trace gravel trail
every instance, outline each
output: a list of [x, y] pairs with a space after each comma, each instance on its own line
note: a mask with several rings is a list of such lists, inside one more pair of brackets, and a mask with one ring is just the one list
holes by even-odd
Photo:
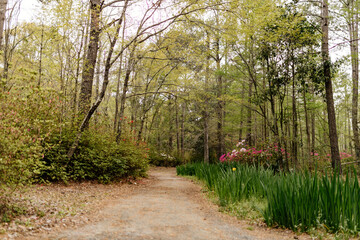
[[152, 183], [137, 187], [127, 195], [115, 200], [109, 204], [97, 214], [98, 221], [82, 227], [74, 229], [68, 229], [46, 236], [42, 236], [37, 239], [85, 239], [92, 240], [115, 239], [124, 240], [171, 239], [178, 240], [193, 239], [216, 240], [221, 239], [225, 240], [230, 239], [252, 240], [259, 239], [289, 239], [289, 235], [275, 234], [262, 229], [262, 232], [248, 230], [247, 228], [233, 217], [226, 216], [218, 211], [216, 206], [210, 203], [205, 197], [199, 185], [192, 182], [191, 180], [176, 176], [174, 168], [155, 168], [149, 171], [149, 177]]

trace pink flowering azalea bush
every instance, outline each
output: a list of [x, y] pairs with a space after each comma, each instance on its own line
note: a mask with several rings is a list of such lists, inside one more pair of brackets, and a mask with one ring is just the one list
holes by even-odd
[[[331, 154], [323, 154], [316, 152], [311, 152], [310, 154], [312, 157], [311, 162], [312, 160], [313, 164], [309, 164], [309, 170], [314, 170], [316, 169], [323, 172], [329, 168], [330, 168], [331, 164]], [[344, 152], [340, 152], [340, 155], [341, 163], [353, 162], [354, 160], [353, 156], [351, 154]], [[352, 171], [352, 168], [356, 165], [345, 165], [347, 166], [343, 167], [343, 171], [345, 174], [348, 170]]]
[[290, 157], [289, 153], [286, 153], [285, 149], [279, 148], [278, 144], [265, 143], [259, 144], [253, 147], [251, 147], [245, 144], [245, 139], [237, 143], [235, 149], [228, 153], [223, 155], [219, 158], [220, 162], [237, 162], [254, 165], [261, 166], [267, 166], [276, 165], [278, 158], [285, 158], [285, 156]]

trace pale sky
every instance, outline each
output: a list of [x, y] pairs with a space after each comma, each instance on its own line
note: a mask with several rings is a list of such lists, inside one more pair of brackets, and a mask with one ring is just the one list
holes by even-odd
[[[21, 8], [20, 12], [19, 17], [18, 16], [19, 21], [30, 21], [35, 18], [35, 17], [40, 5], [38, 1], [39, 0], [21, 0]], [[9, 3], [8, 7], [11, 8], [15, 2], [20, 1], [18, 0], [10, 0]]]

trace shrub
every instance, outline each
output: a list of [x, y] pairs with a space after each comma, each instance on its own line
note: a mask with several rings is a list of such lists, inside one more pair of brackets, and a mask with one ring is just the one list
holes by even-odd
[[8, 92], [0, 92], [0, 208], [5, 205], [12, 192], [19, 186], [29, 183], [34, 175], [38, 173], [38, 170], [41, 165], [40, 159], [42, 158], [44, 150], [42, 143], [49, 135], [52, 131], [62, 125], [56, 123], [60, 112], [59, 104], [53, 99], [56, 99], [56, 92], [49, 90], [44, 90], [29, 86], [29, 89], [19, 88], [14, 88]]
[[150, 149], [149, 156], [149, 163], [155, 166], [170, 167], [175, 167], [181, 164], [182, 163], [180, 158], [178, 157], [172, 156], [169, 154], [164, 153], [160, 153], [153, 149]]
[[53, 147], [46, 152], [42, 161], [43, 165], [38, 180], [54, 181], [83, 180], [98, 180], [99, 182], [106, 183], [117, 180], [124, 177], [131, 176], [135, 177], [144, 176], [148, 167], [147, 151], [145, 147], [137, 145], [136, 143], [128, 141], [122, 141], [118, 145], [112, 137], [99, 132], [89, 130], [84, 134], [74, 155], [70, 161], [67, 157], [67, 152], [70, 147], [75, 136], [72, 131], [67, 131], [61, 135], [56, 135], [51, 139]]
[[219, 158], [220, 162], [237, 162], [250, 165], [258, 166], [262, 166], [267, 168], [277, 166], [278, 162], [285, 157], [286, 153], [289, 158], [291, 156], [286, 152], [285, 149], [281, 148], [275, 143], [272, 144], [266, 143], [257, 144], [257, 146], [252, 147], [245, 145], [245, 140], [241, 140], [236, 146], [235, 149], [228, 153], [223, 155]]

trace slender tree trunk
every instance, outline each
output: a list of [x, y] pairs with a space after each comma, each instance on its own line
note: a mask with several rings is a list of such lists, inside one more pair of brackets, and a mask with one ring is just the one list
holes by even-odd
[[[140, 126], [138, 134], [138, 141], [140, 141], [142, 140], [142, 136], [145, 122], [146, 118], [147, 110], [146, 106], [147, 100], [147, 95], [145, 94], [142, 105], [142, 109], [140, 119]], [[144, 91], [145, 93], [148, 92], [149, 84], [150, 83], [147, 83]]]
[[240, 109], [240, 118], [239, 127], [239, 131], [238, 140], [239, 142], [242, 141], [243, 137], [243, 124], [244, 126], [243, 115], [244, 108], [241, 104]]
[[353, 138], [355, 150], [356, 158], [358, 161], [360, 158], [360, 143], [359, 138], [358, 117], [358, 94], [359, 96], [358, 90], [359, 82], [358, 84], [359, 78], [359, 63], [358, 50], [359, 52], [358, 44], [359, 40], [358, 39], [358, 15], [357, 10], [354, 5], [354, 0], [351, 0], [349, 8], [349, 29], [350, 43], [352, 70], [352, 110], [351, 112], [352, 116], [352, 120]]
[[223, 95], [223, 79], [221, 73], [220, 74], [221, 68], [220, 46], [220, 37], [216, 35], [216, 43], [215, 41], [216, 49], [216, 58], [215, 56], [217, 75], [216, 77], [217, 81], [217, 106], [216, 110], [217, 118], [217, 143], [218, 141], [217, 148], [217, 158], [219, 158], [224, 152], [224, 146], [223, 125], [223, 115], [224, 110], [223, 105], [224, 105], [223, 98], [222, 93]]
[[329, 38], [328, 33], [329, 25], [328, 4], [327, 0], [323, 0], [322, 7], [322, 40], [321, 49], [323, 61], [323, 68], [325, 81], [326, 99], [327, 110], [330, 142], [331, 152], [332, 168], [333, 166], [334, 171], [341, 173], [341, 163], [339, 151], [338, 138], [336, 124], [336, 117], [333, 96], [333, 92], [331, 76], [331, 62], [329, 54], [329, 47], [328, 42]]
[[186, 105], [184, 102], [182, 105], [182, 109], [181, 126], [181, 156], [183, 160], [184, 158], [185, 150], [184, 146], [185, 140], [185, 117]]
[[4, 27], [5, 23], [5, 19], [7, 7], [7, 2], [9, 1], [5, 0], [0, 0], [0, 49], [3, 50], [2, 42], [3, 38]]
[[247, 128], [246, 143], [250, 146], [254, 145], [253, 144], [252, 133], [252, 111], [250, 105], [251, 105], [252, 89], [253, 86], [252, 81], [250, 78], [248, 81], [248, 102], [249, 106], [247, 110]]
[[292, 101], [292, 111], [293, 117], [292, 115], [293, 127], [293, 133], [292, 140], [293, 138], [292, 145], [292, 152], [294, 164], [297, 169], [298, 165], [298, 124], [297, 113], [296, 98], [295, 79], [295, 65], [294, 61], [293, 52], [292, 55]]
[[120, 86], [122, 70], [122, 60], [123, 58], [121, 56], [120, 61], [119, 68], [117, 78], [117, 83], [115, 99], [115, 106], [114, 123], [114, 132], [116, 132], [117, 128], [119, 108], [120, 96]]
[[169, 129], [168, 142], [169, 152], [172, 152], [173, 148], [173, 120], [172, 116], [173, 108], [172, 97], [171, 94], [168, 98], [168, 105], [169, 119], [168, 123], [169, 125]]
[[83, 38], [86, 38], [85, 31], [85, 29], [83, 29], [82, 32], [80, 45], [79, 50], [77, 53], [77, 57], [76, 70], [74, 81], [75, 79], [74, 87], [73, 104], [72, 103], [73, 111], [73, 120], [77, 114], [77, 107], [78, 93], [78, 89], [80, 73], [80, 65], [81, 59], [80, 61], [82, 50], [84, 45], [84, 41], [87, 41]]
[[[120, 86], [122, 70], [123, 60], [123, 56], [121, 56], [120, 59], [118, 74], [117, 85], [116, 89], [115, 104], [114, 124], [114, 132], [118, 131], [117, 130], [117, 125], [119, 121], [119, 111], [120, 93]], [[124, 16], [123, 25], [122, 38], [122, 42], [121, 47], [125, 46], [124, 45], [125, 31], [126, 27], [125, 14]]]
[[40, 41], [40, 49], [39, 54], [40, 54], [39, 58], [39, 62], [38, 75], [39, 73], [38, 82], [38, 86], [39, 88], [41, 84], [42, 72], [42, 61], [44, 45], [44, 26], [42, 25]]
[[[208, 93], [208, 87], [210, 75], [210, 54], [208, 54], [206, 59], [205, 86], [204, 91], [205, 89], [205, 95], [203, 116], [204, 120], [204, 163], [209, 163], [209, 111], [208, 113], [209, 100], [207, 95]], [[207, 48], [207, 51], [210, 51], [210, 36], [208, 32], [206, 32], [207, 36], [206, 44]]]
[[[344, 148], [347, 153], [348, 151], [348, 137], [347, 132], [348, 134], [348, 128], [350, 128], [350, 126], [348, 126], [348, 122], [346, 119], [344, 123], [345, 124], [344, 129]], [[347, 109], [345, 109], [345, 117], [347, 117]], [[346, 100], [345, 100], [345, 104], [347, 107], [347, 103], [348, 104]], [[345, 97], [347, 95], [346, 91], [345, 93]], [[346, 99], [346, 97], [344, 98]]]
[[[298, 122], [299, 126], [300, 140], [299, 142], [300, 146], [304, 146], [303, 132], [303, 128], [302, 124], [300, 111], [296, 112], [298, 113], [298, 117], [299, 121]], [[302, 161], [302, 166], [304, 166], [304, 161], [305, 156], [304, 152], [304, 147], [301, 147], [300, 150], [300, 159], [304, 160]]]
[[[96, 64], [96, 68], [95, 75], [96, 76], [95, 81], [95, 92], [94, 100], [95, 102], [99, 95], [100, 80], [101, 74], [101, 64], [102, 58], [101, 60], [102, 55], [100, 54], [98, 54], [98, 59]], [[98, 116], [97, 116], [100, 112], [99, 113], [99, 109], [97, 109], [94, 118], [95, 124], [97, 124], [98, 120]]]
[[97, 59], [98, 47], [100, 39], [100, 26], [101, 0], [90, 0], [91, 14], [90, 33], [89, 40], [89, 44], [86, 57], [84, 60], [82, 78], [80, 94], [79, 105], [79, 110], [82, 115], [86, 113], [89, 110], [91, 102], [92, 90], [95, 68]]
[[131, 53], [127, 64], [127, 68], [125, 74], [121, 97], [120, 102], [120, 107], [118, 119], [119, 120], [117, 126], [117, 135], [116, 139], [118, 143], [120, 142], [122, 133], [123, 131], [123, 126], [122, 121], [124, 116], [126, 99], [130, 77], [130, 75], [132, 71], [133, 60], [132, 59], [132, 55]]
[[[268, 110], [267, 109], [267, 105], [266, 101], [264, 101], [263, 106], [264, 111], [263, 124], [263, 132], [264, 130], [263, 137], [263, 141], [267, 141], [268, 140], [268, 136], [267, 121], [267, 114]], [[265, 65], [263, 60], [262, 64], [263, 72], [263, 88], [265, 91], [266, 87], [266, 70]]]
[[311, 138], [312, 136], [311, 141], [311, 152], [315, 152], [316, 141], [315, 128], [315, 113], [313, 109], [311, 112]]
[[179, 126], [179, 109], [177, 97], [175, 97], [175, 111], [176, 115], [175, 117], [176, 133], [176, 140], [177, 152], [177, 156], [180, 156], [180, 136], [179, 129], [180, 131]]
[[96, 100], [98, 98], [99, 94], [100, 81], [101, 73], [101, 63], [102, 59], [101, 58], [101, 53], [100, 55], [99, 53], [98, 58], [96, 65], [96, 70], [95, 75], [96, 73], [95, 89], [95, 94], [94, 99]]
[[352, 140], [351, 142], [352, 138], [350, 124], [350, 115], [349, 110], [347, 115], [348, 123], [348, 127], [349, 125], [348, 130], [349, 146], [351, 153], [351, 155], [354, 155], [354, 149], [352, 145]]
[[306, 92], [304, 88], [303, 95], [304, 106], [305, 122], [305, 126], [307, 141], [307, 147], [306, 158], [310, 157], [311, 156], [310, 152], [311, 152], [311, 140], [310, 130], [309, 117], [307, 103]]
[[[9, 50], [10, 40], [10, 30], [5, 30], [5, 34], [4, 45], [3, 45], [1, 40], [1, 47], [3, 50], [3, 55], [4, 53], [3, 60], [4, 67], [3, 72], [3, 78], [6, 82], [4, 83], [7, 83], [8, 79], [9, 70], [10, 56]], [[6, 84], [3, 86], [6, 87]]]

